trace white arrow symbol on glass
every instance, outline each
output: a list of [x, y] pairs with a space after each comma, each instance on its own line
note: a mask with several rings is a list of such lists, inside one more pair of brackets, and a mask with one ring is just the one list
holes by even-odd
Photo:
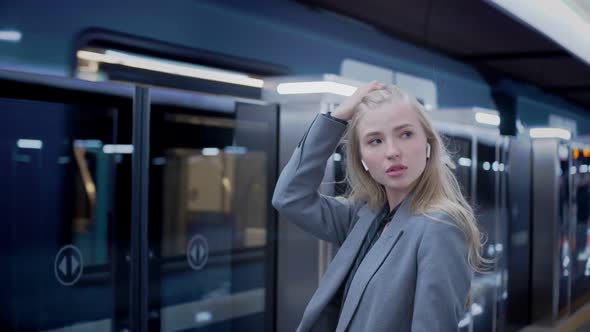
[[205, 257], [205, 249], [201, 243], [199, 246], [199, 261], [202, 262]]
[[71, 273], [74, 274], [77, 269], [80, 265], [77, 259], [73, 256], [71, 256], [71, 262], [72, 266], [71, 269]]
[[67, 275], [67, 260], [66, 262], [67, 257], [65, 255], [62, 259], [60, 265], [59, 263], [59, 268], [61, 272], [65, 275]]
[[196, 261], [197, 257], [197, 246], [193, 246], [192, 250], [191, 251], [191, 258], [194, 260], [192, 261]]
[[[67, 269], [67, 255], [62, 258], [60, 265], [59, 263], [59, 268], [61, 272], [65, 275], [69, 275]], [[80, 265], [78, 260], [73, 256], [70, 256], [71, 260], [71, 269], [70, 274], [74, 274]]]
[[203, 244], [197, 244], [195, 245], [194, 245], [191, 251], [191, 258], [196, 262], [200, 262], [204, 259], [205, 255], [205, 250], [202, 245]]

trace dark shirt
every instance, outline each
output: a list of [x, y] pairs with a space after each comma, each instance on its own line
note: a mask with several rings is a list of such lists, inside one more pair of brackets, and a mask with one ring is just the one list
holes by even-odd
[[385, 226], [393, 217], [398, 207], [395, 208], [390, 212], [389, 204], [387, 202], [380, 213], [376, 216], [371, 225], [356, 256], [356, 257], [345, 281], [340, 288], [336, 296], [340, 299], [340, 311], [341, 311], [353, 278], [357, 270], [367, 253], [378, 239]]

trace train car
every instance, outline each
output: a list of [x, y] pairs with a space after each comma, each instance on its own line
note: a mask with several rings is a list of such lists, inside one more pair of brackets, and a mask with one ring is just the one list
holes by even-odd
[[[181, 1], [165, 5], [150, 0], [139, 4], [107, 2], [94, 6], [66, 0], [54, 5], [26, 2], [0, 5], [0, 210], [3, 222], [0, 232], [0, 294], [0, 331], [294, 331], [305, 306], [338, 248], [311, 237], [280, 217], [269, 203], [277, 176], [316, 113], [333, 109], [353, 87], [373, 78], [398, 85], [420, 98], [452, 152], [451, 164], [487, 238], [483, 255], [496, 261], [490, 272], [475, 276], [472, 289], [473, 303], [458, 326], [463, 331], [514, 331], [530, 325], [556, 326], [573, 318], [580, 325], [587, 311], [590, 271], [589, 233], [590, 141], [575, 135], [575, 130], [539, 135], [537, 130], [556, 122], [566, 129], [574, 119], [582, 135], [590, 123], [584, 110], [521, 82], [511, 82], [508, 112], [495, 96], [497, 83], [475, 68], [453, 57], [396, 39], [369, 25], [307, 5], [305, 1]], [[331, 196], [345, 193], [345, 152], [339, 146], [327, 166], [322, 192]], [[278, 84], [309, 80], [342, 84], [348, 88], [317, 93], [280, 94]], [[550, 113], [564, 117], [550, 122]]]

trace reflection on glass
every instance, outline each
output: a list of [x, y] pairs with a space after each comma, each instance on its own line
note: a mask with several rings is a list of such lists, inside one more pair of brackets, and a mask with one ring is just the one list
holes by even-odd
[[572, 152], [572, 167], [577, 167], [577, 172], [572, 176], [573, 188], [572, 193], [574, 196], [573, 201], [575, 206], [572, 210], [575, 214], [575, 225], [572, 241], [572, 252], [573, 252], [571, 265], [572, 275], [572, 311], [575, 311], [585, 304], [590, 294], [590, 231], [589, 227], [590, 213], [590, 174], [589, 170], [590, 160], [590, 149], [582, 147], [575, 147]]
[[[76, 326], [82, 329], [101, 331], [128, 327], [128, 298], [125, 294], [129, 277], [124, 261], [125, 244], [129, 242], [128, 224], [130, 219], [130, 156], [104, 152], [103, 147], [107, 144], [130, 143], [130, 127], [118, 131], [130, 122], [130, 113], [125, 112], [126, 105], [118, 107], [102, 107], [7, 99], [0, 99], [0, 171], [3, 183], [0, 187], [0, 201], [3, 220], [0, 236], [0, 262], [3, 272], [0, 277], [0, 292], [4, 298], [0, 305], [0, 331], [34, 330], [48, 331]], [[113, 296], [116, 289], [122, 292], [122, 298]]]
[[153, 105], [151, 122], [150, 211], [150, 247], [159, 259], [159, 264], [153, 264], [150, 273], [150, 281], [154, 290], [151, 307], [162, 314], [150, 318], [153, 323], [158, 321], [161, 331], [245, 331], [264, 331], [271, 317], [267, 295], [272, 294], [272, 282], [269, 278], [272, 268], [272, 244], [268, 240], [270, 229], [270, 187], [276, 165], [276, 113], [256, 106], [238, 104], [233, 113], [222, 113], [212, 109], [199, 110]]
[[442, 139], [450, 154], [452, 167], [455, 175], [461, 187], [462, 192], [465, 198], [469, 201], [470, 197], [469, 192], [470, 192], [471, 184], [472, 161], [471, 140], [466, 138], [446, 135], [442, 135]]
[[[476, 190], [475, 197], [476, 197], [475, 212], [480, 229], [484, 233], [486, 241], [484, 246], [483, 257], [490, 259], [494, 258], [499, 254], [497, 244], [502, 244], [497, 240], [496, 217], [496, 177], [502, 168], [496, 154], [496, 146], [482, 143], [477, 143], [477, 149], [476, 182], [475, 186]], [[496, 294], [501, 282], [500, 276], [495, 266], [486, 274], [475, 274], [473, 282], [473, 299], [481, 308], [481, 314], [474, 320], [473, 331], [494, 331], [496, 310]]]
[[560, 262], [559, 291], [558, 301], [559, 309], [559, 317], [563, 316], [568, 314], [570, 298], [570, 293], [571, 253], [570, 223], [571, 209], [571, 187], [570, 189], [572, 175], [569, 154], [570, 156], [570, 146], [564, 143], [560, 143], [558, 150], [559, 163], [560, 167], [560, 171], [558, 175], [559, 193], [559, 207], [558, 211], [559, 233], [559, 252]]

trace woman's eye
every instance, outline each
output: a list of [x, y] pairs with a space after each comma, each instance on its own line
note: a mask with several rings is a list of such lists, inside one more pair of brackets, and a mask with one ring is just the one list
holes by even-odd
[[379, 143], [382, 141], [379, 139], [372, 139], [374, 140], [370, 140], [369, 143], [370, 145], [374, 145]]
[[411, 137], [413, 134], [412, 132], [404, 132], [402, 135], [402, 137], [407, 138]]

